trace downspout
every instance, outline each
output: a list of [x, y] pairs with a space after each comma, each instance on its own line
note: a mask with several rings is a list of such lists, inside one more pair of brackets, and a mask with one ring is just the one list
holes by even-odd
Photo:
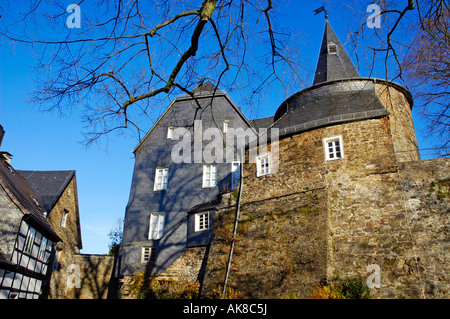
[[240, 204], [242, 191], [243, 181], [243, 169], [244, 159], [243, 155], [244, 155], [243, 149], [241, 149], [241, 158], [240, 169], [239, 190], [236, 205], [236, 213], [234, 225], [233, 234], [231, 245], [226, 272], [225, 279], [223, 287], [222, 295], [222, 299], [224, 299], [225, 298], [228, 279], [231, 266], [233, 251], [234, 250], [235, 238], [237, 230], [240, 208]]

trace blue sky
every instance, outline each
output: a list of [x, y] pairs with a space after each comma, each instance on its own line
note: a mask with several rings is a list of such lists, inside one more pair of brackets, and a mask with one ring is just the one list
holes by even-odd
[[[75, 105], [71, 111], [63, 115], [55, 113], [43, 113], [27, 101], [35, 87], [35, 75], [30, 67], [36, 63], [37, 58], [29, 47], [22, 45], [13, 45], [4, 41], [0, 41], [0, 122], [6, 133], [1, 149], [12, 153], [14, 157], [12, 163], [16, 169], [31, 170], [76, 170], [83, 246], [83, 253], [99, 254], [108, 252], [108, 233], [115, 225], [118, 218], [123, 218], [128, 200], [132, 177], [134, 161], [133, 149], [138, 143], [136, 136], [131, 133], [127, 136], [113, 134], [96, 145], [86, 148], [82, 142], [85, 129], [80, 110]], [[314, 17], [313, 10], [324, 4], [318, 1], [291, 1], [283, 11], [283, 17], [279, 21], [283, 26], [295, 28], [302, 31], [302, 36], [298, 38], [301, 43], [301, 54], [305, 64], [311, 70], [310, 83], [317, 59], [324, 26], [323, 14]], [[349, 22], [348, 17], [356, 13], [348, 12], [345, 20], [340, 15], [345, 6], [328, 7], [330, 22], [341, 41], [345, 43]], [[256, 116], [260, 117], [271, 116], [286, 96], [274, 93], [257, 108]], [[422, 136], [424, 124], [414, 110], [413, 114], [420, 148], [427, 148], [428, 142]], [[240, 101], [230, 94], [235, 103], [239, 106]], [[252, 118], [248, 111], [242, 109], [247, 116]], [[360, 72], [363, 77], [365, 72]]]

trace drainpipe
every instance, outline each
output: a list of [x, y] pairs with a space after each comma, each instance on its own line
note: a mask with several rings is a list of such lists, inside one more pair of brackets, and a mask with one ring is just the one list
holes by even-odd
[[243, 149], [241, 149], [240, 173], [239, 186], [239, 190], [236, 205], [236, 213], [234, 225], [233, 234], [229, 256], [223, 288], [222, 295], [222, 299], [224, 299], [226, 294], [227, 283], [232, 260], [233, 250], [234, 250], [235, 238], [237, 230], [239, 216], [240, 208], [240, 204], [242, 191], [243, 181], [243, 174], [244, 154]]

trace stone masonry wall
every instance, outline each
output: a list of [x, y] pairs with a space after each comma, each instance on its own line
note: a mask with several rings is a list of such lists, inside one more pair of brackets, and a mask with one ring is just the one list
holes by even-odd
[[381, 288], [374, 288], [373, 295], [378, 298], [448, 298], [449, 277], [448, 272], [448, 253], [449, 249], [448, 238], [449, 211], [448, 180], [450, 176], [450, 160], [430, 160], [409, 162], [400, 165], [396, 171], [383, 174], [371, 174], [355, 178], [338, 170], [330, 179], [329, 200], [332, 241], [332, 257], [330, 261], [330, 272], [351, 275], [359, 274], [365, 276], [368, 266], [374, 264], [380, 267]]
[[[281, 298], [288, 297], [307, 298], [309, 292], [323, 279], [337, 275], [344, 276], [367, 275], [368, 265], [379, 265], [381, 272], [381, 287], [372, 289], [373, 298], [442, 298], [448, 296], [448, 227], [450, 166], [448, 160], [417, 161], [398, 163], [398, 153], [395, 152], [390, 118], [385, 117], [332, 126], [281, 139], [279, 143], [279, 165], [277, 173], [256, 178], [256, 164], [244, 164], [244, 188], [235, 249], [228, 285], [237, 296], [248, 298]], [[235, 207], [225, 207], [216, 214], [216, 226], [209, 256], [204, 284], [203, 297], [213, 297], [224, 281], [235, 214]], [[344, 159], [332, 161], [325, 161], [322, 139], [338, 135], [343, 137]]]
[[[245, 190], [242, 203], [246, 203], [291, 194], [303, 191], [326, 187], [327, 183], [326, 175], [343, 165], [350, 163], [353, 170], [361, 175], [395, 170], [395, 157], [390, 130], [389, 118], [384, 118], [353, 122], [327, 127], [281, 139], [278, 144], [279, 155], [278, 160], [278, 170], [266, 176], [256, 177], [256, 164], [245, 164], [244, 183]], [[323, 143], [322, 139], [342, 135], [344, 156], [343, 160], [326, 161]], [[267, 149], [271, 151], [271, 144]], [[271, 162], [277, 160], [272, 157]]]
[[[107, 299], [110, 287], [111, 287], [111, 278], [114, 266], [114, 257], [107, 255], [93, 255], [82, 254], [74, 256], [74, 263], [79, 269], [80, 279], [78, 288], [74, 277], [77, 273], [78, 270], [74, 270], [72, 267], [70, 272], [66, 273], [64, 277], [66, 281], [63, 287], [64, 293], [66, 299]], [[67, 280], [72, 281], [73, 285], [67, 286]]]
[[[327, 190], [330, 183], [328, 175], [337, 174], [341, 167], [347, 167], [361, 175], [381, 173], [388, 171], [395, 171], [395, 158], [390, 133], [389, 120], [384, 118], [348, 123], [320, 129], [281, 139], [278, 144], [279, 155], [277, 172], [261, 177], [256, 177], [256, 164], [244, 164], [244, 184], [241, 211], [237, 233], [238, 237], [230, 275], [230, 286], [247, 298], [280, 298], [289, 297], [306, 298], [319, 282], [331, 275], [330, 270], [330, 262], [333, 257], [331, 238], [329, 199], [337, 194]], [[235, 213], [233, 208], [218, 211], [216, 221], [217, 225], [215, 230], [204, 284], [205, 296], [211, 296], [211, 292], [223, 283], [231, 238]], [[343, 140], [344, 156], [343, 160], [325, 161], [323, 138], [341, 135]], [[272, 157], [272, 167], [276, 159]], [[268, 151], [272, 150], [269, 144]]]
[[[242, 205], [239, 220], [232, 263], [227, 287], [234, 293], [231, 297], [244, 298], [306, 298], [308, 292], [312, 290], [317, 283], [326, 277], [327, 241], [327, 230], [326, 225], [327, 215], [325, 190], [318, 189]], [[218, 298], [222, 290], [230, 248], [235, 217], [235, 207], [219, 210], [216, 215], [214, 237], [210, 250], [202, 293], [203, 298]]]
[[[77, 192], [76, 177], [74, 177], [68, 184], [66, 188], [61, 195], [58, 201], [49, 213], [47, 219], [51, 225], [62, 239], [62, 242], [58, 244], [58, 248], [63, 248], [64, 252], [68, 249], [75, 251], [72, 253], [79, 253], [80, 232], [79, 231], [79, 211], [77, 197]], [[61, 221], [64, 209], [68, 212], [65, 227], [61, 227]]]
[[[405, 216], [414, 246], [413, 254], [417, 263], [415, 273], [418, 278], [418, 285], [425, 298], [450, 298], [450, 267], [449, 263], [450, 257], [450, 238], [449, 234], [450, 216], [450, 158], [405, 163], [400, 166], [399, 176], [406, 201], [405, 206]], [[395, 266], [399, 267], [403, 264], [399, 257]]]
[[[47, 218], [52, 227], [58, 234], [62, 240], [55, 245], [55, 249], [61, 250], [58, 268], [53, 270], [51, 275], [49, 297], [51, 299], [67, 299], [66, 290], [67, 267], [75, 262], [76, 255], [79, 254], [80, 246], [79, 248], [80, 236], [78, 227], [79, 225], [78, 221], [79, 217], [77, 198], [76, 178], [74, 177], [68, 184], [66, 188], [61, 195], [58, 201], [52, 209]], [[61, 227], [61, 220], [65, 209], [68, 213], [66, 219], [65, 227]]]
[[11, 199], [4, 189], [0, 185], [0, 250], [8, 260], [10, 260], [13, 252], [16, 239], [20, 226], [23, 215], [23, 213]]
[[[204, 273], [203, 267], [208, 256], [209, 249], [206, 247], [192, 247], [186, 249], [182, 255], [163, 272], [156, 277], [157, 280], [171, 280], [179, 282], [181, 285], [186, 284], [200, 282]], [[133, 275], [125, 276], [121, 281], [123, 284], [120, 293], [120, 297], [123, 299], [130, 299], [135, 297], [131, 295], [130, 287], [133, 280]]]
[[405, 96], [405, 94], [398, 89], [392, 86], [387, 86], [383, 84], [376, 84], [376, 90], [378, 96], [385, 107], [389, 112], [389, 116], [391, 127], [391, 131], [396, 157], [398, 162], [402, 162], [420, 160], [420, 156], [411, 113], [411, 106]]

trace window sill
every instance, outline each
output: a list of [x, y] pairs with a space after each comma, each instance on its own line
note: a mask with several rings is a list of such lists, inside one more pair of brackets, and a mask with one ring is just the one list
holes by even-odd
[[257, 178], [268, 176], [272, 174], [270, 173], [265, 174], [258, 175], [255, 177], [259, 177]]

